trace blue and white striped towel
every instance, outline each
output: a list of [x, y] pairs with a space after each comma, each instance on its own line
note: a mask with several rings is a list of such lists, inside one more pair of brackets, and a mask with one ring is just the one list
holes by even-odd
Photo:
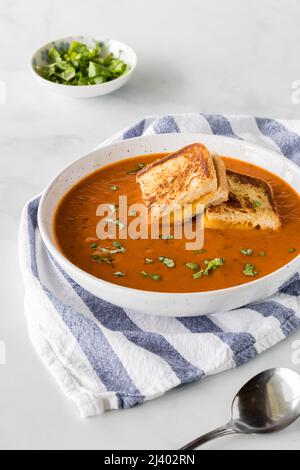
[[[300, 278], [299, 273], [273, 297], [230, 313], [221, 312], [205, 317], [174, 319], [136, 314], [108, 304], [90, 294], [74, 282], [50, 257], [41, 240], [37, 225], [37, 211], [39, 202], [39, 197], [30, 202], [23, 212], [20, 235], [21, 262], [26, 291], [25, 298], [25, 310], [31, 338], [36, 350], [67, 396], [74, 401], [83, 417], [96, 415], [108, 410], [131, 407], [160, 396], [172, 388], [242, 365], [282, 340], [300, 326]], [[276, 150], [300, 165], [300, 122], [215, 115], [186, 114], [176, 116], [150, 117], [114, 137], [106, 143], [154, 133], [202, 132], [224, 135], [247, 140]]]

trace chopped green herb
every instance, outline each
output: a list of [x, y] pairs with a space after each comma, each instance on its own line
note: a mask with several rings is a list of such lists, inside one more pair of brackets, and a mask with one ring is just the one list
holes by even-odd
[[195, 252], [194, 250], [193, 255], [202, 254], [206, 253], [208, 251], [205, 249], [201, 249], [196, 251]]
[[290, 248], [288, 251], [288, 253], [292, 253], [296, 252], [296, 248]]
[[199, 268], [199, 264], [195, 263], [186, 263], [185, 266], [190, 269], [194, 271], [197, 271]]
[[114, 276], [117, 277], [124, 277], [127, 275], [125, 273], [121, 272], [118, 272], [114, 273]]
[[149, 258], [145, 258], [144, 262], [146, 263], [144, 264], [153, 264], [154, 262], [154, 260]]
[[175, 264], [174, 260], [169, 258], [163, 257], [159, 257], [159, 261], [169, 268], [171, 268], [169, 269], [175, 268]]
[[266, 257], [267, 255], [268, 254], [264, 251], [262, 251], [257, 254], [261, 257]]
[[248, 264], [244, 266], [243, 274], [246, 276], [254, 277], [258, 274], [256, 270], [256, 266], [252, 264]]
[[120, 189], [118, 186], [111, 186], [110, 189], [112, 191], [116, 191]]
[[163, 240], [173, 240], [174, 238], [174, 236], [172, 235], [160, 235], [160, 239]]
[[144, 168], [145, 168], [146, 165], [142, 163], [137, 163], [136, 168], [127, 172], [128, 175], [134, 175], [138, 173], [138, 172]]
[[[216, 258], [214, 259], [205, 261], [206, 267], [206, 268], [204, 271], [203, 269], [194, 274], [193, 277], [194, 280], [202, 278], [204, 275], [207, 276], [213, 271], [224, 265], [225, 260], [220, 258]], [[192, 264], [194, 263], [189, 263]], [[198, 265], [198, 267], [197, 270], [199, 267]]]
[[113, 264], [114, 262], [114, 260], [110, 257], [105, 257], [98, 254], [94, 254], [93, 256], [92, 254], [92, 258], [95, 262], [100, 263], [109, 264]]
[[97, 249], [98, 248], [98, 244], [97, 243], [93, 243], [89, 246], [93, 249]]
[[260, 208], [262, 206], [262, 202], [258, 200], [254, 200], [253, 202], [252, 200], [252, 204], [253, 208]]
[[251, 249], [242, 249], [240, 250], [241, 254], [242, 254], [246, 256], [252, 256], [254, 253], [255, 252]]
[[204, 274], [204, 270], [202, 270], [194, 274], [193, 275], [193, 279], [196, 280], [202, 278], [202, 277]]
[[117, 225], [120, 229], [121, 230], [125, 229], [126, 227], [126, 225], [121, 222], [117, 219], [113, 219], [113, 218], [108, 217], [104, 219], [106, 221], [104, 222], [111, 223]]
[[115, 249], [110, 249], [112, 250], [105, 248], [100, 248], [100, 252], [101, 251], [104, 253], [110, 254], [112, 255], [121, 253], [125, 253], [126, 251], [126, 250], [122, 245], [120, 242], [114, 242], [113, 245]]
[[151, 280], [157, 281], [161, 280], [161, 276], [156, 274], [149, 274], [148, 272], [144, 271], [142, 271], [141, 274], [143, 277], [153, 279]]
[[113, 242], [113, 246], [118, 249], [121, 249], [123, 252], [126, 251], [125, 249], [120, 242], [116, 241], [117, 242]]
[[98, 43], [92, 49], [81, 42], [73, 41], [68, 48], [63, 48], [59, 51], [56, 47], [52, 47], [48, 53], [48, 64], [41, 66], [35, 65], [36, 72], [44, 78], [53, 82], [65, 85], [79, 86], [96, 85], [111, 81], [129, 72], [130, 68], [120, 57], [116, 57], [113, 53], [107, 54], [107, 45]]
[[206, 266], [207, 266], [205, 270], [204, 271], [204, 275], [209, 275], [210, 272], [215, 270], [224, 265], [224, 259], [220, 258], [216, 258], [214, 259], [205, 261]]

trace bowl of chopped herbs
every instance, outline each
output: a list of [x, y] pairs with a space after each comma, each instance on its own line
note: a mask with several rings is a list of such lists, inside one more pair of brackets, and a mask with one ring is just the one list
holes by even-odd
[[35, 77], [50, 90], [57, 93], [76, 98], [88, 98], [108, 94], [122, 87], [131, 77], [137, 65], [137, 57], [133, 49], [117, 40], [98, 40], [84, 36], [66, 38], [51, 42], [36, 51], [31, 61], [31, 67]]

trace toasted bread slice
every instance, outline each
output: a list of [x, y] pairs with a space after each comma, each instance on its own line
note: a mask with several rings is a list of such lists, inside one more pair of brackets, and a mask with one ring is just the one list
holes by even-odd
[[[214, 199], [219, 200], [226, 189], [226, 185], [224, 178], [223, 161], [216, 156], [214, 158], [204, 145], [195, 143], [173, 154], [167, 156], [147, 166], [137, 174], [137, 181], [140, 185], [144, 202], [154, 218], [160, 218], [166, 213], [175, 212], [174, 222], [177, 217], [182, 220], [182, 211], [177, 208], [190, 204], [192, 208], [184, 214], [184, 218], [192, 217], [205, 206], [209, 205]], [[222, 190], [218, 194], [218, 188], [222, 185]]]
[[217, 175], [218, 183], [218, 188], [216, 192], [209, 202], [208, 200], [207, 206], [213, 205], [217, 205], [222, 203], [228, 201], [229, 195], [229, 186], [227, 177], [225, 164], [221, 157], [220, 158], [217, 154], [213, 154], [213, 159]]
[[206, 211], [205, 224], [206, 228], [213, 228], [217, 229], [230, 228], [249, 229], [258, 228], [264, 230], [279, 230], [281, 226], [281, 222], [275, 204], [272, 190], [268, 183], [260, 179], [230, 171], [227, 171], [227, 177], [229, 185], [229, 200], [222, 204], [209, 207]]

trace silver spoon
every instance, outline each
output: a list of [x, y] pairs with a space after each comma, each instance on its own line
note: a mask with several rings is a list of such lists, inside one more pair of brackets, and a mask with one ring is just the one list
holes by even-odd
[[283, 430], [295, 421], [300, 417], [300, 375], [290, 369], [278, 368], [276, 369], [271, 369], [261, 373], [252, 379], [242, 388], [233, 401], [232, 410], [232, 418], [229, 424], [222, 427], [197, 439], [179, 450], [191, 450], [195, 449], [211, 440], [221, 437], [234, 434], [265, 434]]

